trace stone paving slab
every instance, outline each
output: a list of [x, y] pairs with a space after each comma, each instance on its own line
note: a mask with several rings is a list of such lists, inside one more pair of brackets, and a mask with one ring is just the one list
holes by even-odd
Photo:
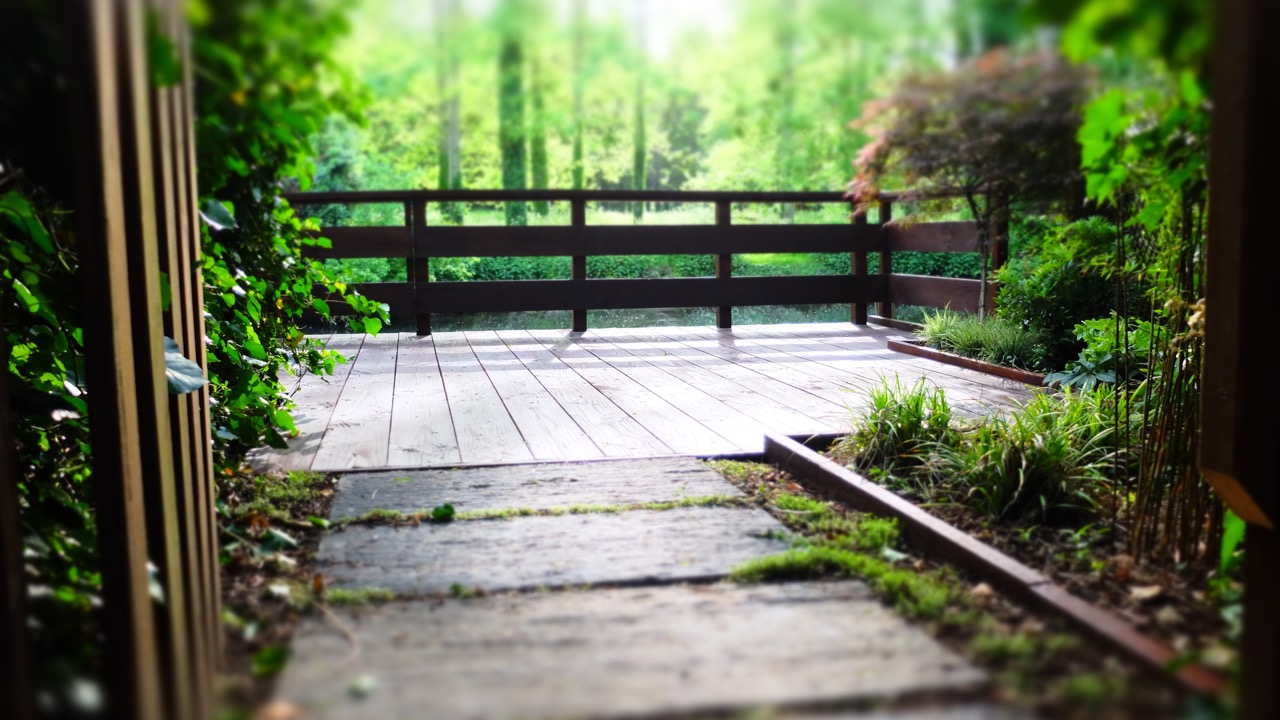
[[357, 473], [346, 474], [339, 480], [338, 491], [330, 516], [334, 520], [362, 516], [375, 508], [411, 512], [450, 502], [459, 510], [475, 510], [522, 507], [543, 509], [574, 504], [627, 504], [674, 500], [681, 497], [742, 494], [731, 484], [701, 462], [686, 457], [645, 460], [595, 461], [467, 468]]
[[414, 526], [351, 526], [322, 539], [316, 568], [331, 586], [385, 588], [408, 594], [447, 591], [453, 584], [495, 590], [597, 584], [720, 579], [741, 561], [786, 550], [788, 543], [776, 535], [785, 529], [778, 521], [759, 508], [694, 507], [660, 511], [638, 510], [620, 513], [522, 517], [509, 520], [477, 520]]
[[[393, 603], [378, 607], [335, 610], [360, 640], [360, 654], [353, 658], [349, 641], [319, 618], [308, 619], [295, 636], [293, 656], [280, 679], [276, 697], [310, 707], [307, 718], [398, 719], [628, 717], [847, 702], [862, 708], [910, 696], [972, 697], [987, 685], [985, 675], [879, 604], [861, 581], [745, 586], [722, 584], [495, 595], [472, 599]], [[374, 689], [360, 698], [351, 689], [362, 685]], [[938, 718], [972, 718], [963, 713]]]

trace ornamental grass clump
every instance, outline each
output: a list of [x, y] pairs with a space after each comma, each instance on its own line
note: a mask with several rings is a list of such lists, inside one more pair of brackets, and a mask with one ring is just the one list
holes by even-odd
[[929, 347], [994, 364], [1034, 371], [1044, 370], [1044, 346], [1040, 334], [997, 316], [989, 317], [984, 321], [972, 315], [944, 309], [932, 312], [926, 311], [917, 336]]
[[837, 442], [830, 454], [843, 463], [864, 471], [874, 469], [883, 473], [901, 476], [911, 474], [925, 464], [932, 446], [952, 442], [956, 433], [951, 424], [952, 413], [943, 389], [927, 385], [924, 377], [907, 386], [896, 375], [892, 381], [886, 378], [869, 392], [869, 404], [854, 421], [854, 432]]
[[995, 417], [969, 430], [956, 444], [936, 445], [929, 469], [951, 501], [959, 503], [1006, 523], [1041, 522], [1052, 523], [1094, 514], [1114, 468], [1115, 428], [1101, 413], [1091, 412], [1092, 400], [1048, 395], [1037, 397], [1006, 417]]

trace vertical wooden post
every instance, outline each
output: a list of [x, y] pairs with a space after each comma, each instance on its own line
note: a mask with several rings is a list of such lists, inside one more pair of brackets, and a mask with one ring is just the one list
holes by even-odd
[[[571, 204], [571, 226], [576, 227], [586, 227], [586, 201], [582, 199], [572, 199]], [[573, 255], [571, 280], [585, 282], [587, 278], [586, 255]], [[580, 333], [587, 331], [587, 308], [581, 307], [572, 309], [572, 331]]]
[[81, 271], [78, 278], [82, 291], [87, 384], [93, 398], [90, 429], [101, 564], [105, 645], [105, 684], [110, 715], [137, 720], [166, 718], [160, 686], [161, 671], [148, 574], [147, 527], [144, 496], [148, 472], [141, 448], [139, 385], [149, 384], [150, 357], [136, 358], [133, 338], [135, 333], [128, 257], [145, 249], [145, 241], [129, 232], [122, 165], [127, 128], [121, 128], [121, 107], [129, 97], [121, 94], [118, 62], [129, 55], [120, 48], [116, 3], [75, 3], [73, 45], [85, 49], [75, 60], [73, 101], [81, 104], [74, 113], [78, 187], [77, 216]]
[[[885, 285], [887, 293], [892, 279], [893, 268], [892, 249], [887, 247], [878, 254], [879, 274], [889, 278]], [[883, 229], [892, 219], [892, 201], [885, 200], [881, 202], [878, 212], [878, 221], [880, 226], [882, 240], [884, 235]], [[884, 318], [892, 319], [894, 315], [893, 302], [888, 297], [877, 304], [877, 313]]]
[[1209, 147], [1209, 206], [1205, 302], [1205, 341], [1200, 414], [1201, 440], [1199, 466], [1213, 487], [1236, 514], [1250, 523], [1245, 540], [1240, 719], [1267, 720], [1280, 716], [1280, 630], [1280, 572], [1280, 455], [1277, 451], [1274, 423], [1257, 421], [1259, 409], [1273, 406], [1280, 397], [1276, 384], [1256, 381], [1272, 372], [1272, 360], [1259, 349], [1254, 329], [1258, 318], [1272, 316], [1280, 307], [1272, 271], [1280, 260], [1280, 249], [1272, 240], [1274, 168], [1280, 153], [1280, 137], [1274, 132], [1269, 102], [1280, 67], [1280, 54], [1272, 45], [1273, 30], [1280, 21], [1280, 6], [1269, 0], [1225, 0], [1214, 4], [1215, 22], [1212, 62], [1213, 121]]
[[[170, 285], [170, 306], [162, 315], [165, 333], [174, 339], [185, 358], [206, 367], [203, 327], [203, 288], [199, 272], [201, 242], [194, 163], [194, 127], [190, 108], [191, 70], [189, 40], [184, 9], [177, 0], [147, 0], [157, 22], [154, 30], [170, 38], [184, 68], [184, 75], [168, 88], [151, 84], [152, 119], [157, 145], [154, 179], [160, 217], [160, 262]], [[169, 582], [180, 583], [187, 609], [183, 619], [191, 676], [191, 696], [187, 710], [196, 718], [211, 717], [214, 703], [213, 679], [220, 660], [220, 601], [213, 470], [207, 419], [208, 389], [169, 397], [180, 554], [180, 575]]]
[[[179, 207], [184, 237], [180, 247], [183, 265], [187, 268], [182, 298], [191, 318], [188, 334], [191, 343], [188, 357], [199, 364], [203, 375], [208, 377], [208, 356], [204, 350], [205, 338], [204, 301], [202, 271], [202, 222], [199, 216], [194, 118], [194, 91], [195, 83], [191, 49], [192, 41], [187, 24], [185, 6], [175, 0], [168, 0], [182, 59], [183, 78], [176, 127], [182, 137]], [[191, 570], [198, 573], [201, 590], [202, 634], [206, 641], [204, 651], [210, 668], [216, 670], [222, 666], [223, 650], [223, 628], [221, 614], [220, 548], [216, 512], [215, 471], [211, 440], [210, 391], [207, 386], [189, 395], [192, 415], [191, 452], [196, 470], [192, 491], [195, 499], [198, 565]], [[209, 679], [210, 704], [205, 706], [212, 709], [212, 678]]]
[[[852, 251], [851, 256], [851, 274], [855, 277], [865, 278], [868, 273], [868, 253], [864, 251]], [[858, 325], [866, 325], [868, 321], [868, 312], [867, 303], [855, 302], [850, 305], [850, 322]], [[868, 221], [865, 213], [855, 213], [853, 221], [856, 226], [866, 226]]]
[[[726, 297], [732, 275], [732, 254], [717, 254], [715, 260], [715, 271], [722, 297]], [[721, 227], [727, 227], [731, 225], [732, 217], [732, 207], [730, 202], [722, 200], [716, 202], [716, 226]], [[732, 325], [732, 305], [719, 305], [717, 309], [717, 327], [721, 329], [730, 329]]]
[[[19, 475], [15, 457], [9, 404], [8, 371], [9, 348], [4, 336], [0, 334], [0, 649], [0, 707], [6, 708], [6, 716], [15, 720], [31, 720], [34, 716], [34, 685], [32, 675], [33, 660], [27, 627], [27, 591], [23, 561], [23, 540], [18, 489]], [[4, 305], [0, 305], [0, 328], [3, 328]]]
[[410, 230], [410, 248], [409, 255], [405, 258], [406, 270], [406, 281], [412, 284], [416, 282], [416, 253], [414, 233], [413, 206], [413, 202], [405, 202], [403, 206], [403, 215], [405, 227]]
[[409, 223], [411, 228], [412, 250], [413, 255], [411, 259], [412, 267], [409, 273], [414, 290], [416, 318], [416, 330], [418, 336], [426, 336], [431, 334], [431, 323], [429, 306], [430, 294], [429, 277], [430, 279], [429, 256], [426, 231], [427, 225], [426, 200], [411, 201]]

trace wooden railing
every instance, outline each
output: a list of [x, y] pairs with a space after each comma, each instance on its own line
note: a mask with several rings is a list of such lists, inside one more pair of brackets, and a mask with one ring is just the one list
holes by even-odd
[[[419, 335], [430, 334], [432, 313], [512, 312], [554, 310], [571, 310], [573, 331], [587, 330], [587, 310], [693, 307], [716, 307], [718, 327], [731, 327], [733, 306], [848, 303], [851, 323], [867, 324], [872, 304], [878, 317], [892, 318], [894, 304], [977, 311], [980, 280], [892, 274], [893, 252], [975, 252], [979, 249], [976, 225], [971, 222], [931, 222], [899, 227], [889, 223], [896, 195], [884, 195], [874, 225], [863, 215], [839, 224], [734, 224], [733, 208], [746, 204], [850, 204], [842, 193], [816, 192], [493, 190], [451, 191], [416, 190], [293, 193], [285, 196], [295, 206], [379, 204], [403, 204], [404, 226], [321, 228], [320, 235], [331, 240], [331, 247], [314, 249], [314, 258], [392, 258], [406, 261], [407, 279], [403, 282], [358, 284], [360, 293], [389, 305], [393, 315], [415, 314]], [[428, 203], [569, 202], [570, 225], [552, 226], [430, 226], [426, 223]], [[430, 263], [433, 258], [567, 256], [572, 258], [572, 277], [564, 280], [474, 281], [430, 281]], [[715, 257], [715, 276], [700, 278], [588, 279], [585, 260], [594, 255], [709, 255]], [[586, 225], [587, 203], [707, 203], [715, 205], [714, 225]], [[766, 277], [732, 277], [732, 255], [746, 253], [849, 253], [849, 273], [841, 275]], [[880, 273], [868, 274], [870, 254], [878, 254]], [[1003, 256], [1004, 242], [993, 243], [993, 261]], [[996, 238], [1006, 236], [996, 227]]]

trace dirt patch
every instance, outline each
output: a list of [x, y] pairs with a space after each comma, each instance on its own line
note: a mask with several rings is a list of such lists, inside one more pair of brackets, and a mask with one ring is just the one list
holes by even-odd
[[336, 477], [310, 473], [292, 473], [281, 475], [239, 475], [222, 479], [219, 512], [223, 613], [224, 668], [219, 678], [219, 702], [228, 717], [251, 717], [273, 692], [276, 675], [288, 657], [291, 637], [302, 616], [311, 610], [313, 598], [323, 594], [323, 580], [311, 570], [335, 495]]

